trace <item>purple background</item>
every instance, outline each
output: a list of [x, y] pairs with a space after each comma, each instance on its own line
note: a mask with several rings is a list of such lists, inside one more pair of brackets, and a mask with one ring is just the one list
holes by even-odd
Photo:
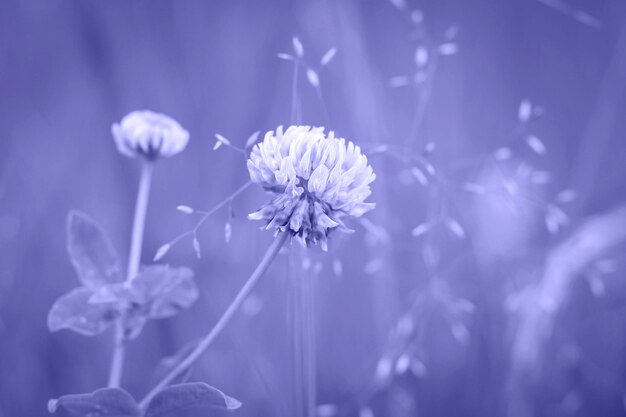
[[[497, 1], [407, 0], [409, 8], [424, 11], [424, 26], [436, 46], [450, 26], [458, 26], [458, 55], [439, 58], [423, 119], [411, 144], [416, 153], [430, 140], [438, 144], [432, 162], [447, 185], [445, 196], [410, 179], [409, 166], [379, 153], [369, 157], [378, 177], [372, 189], [377, 209], [366, 216], [371, 230], [354, 221], [355, 234], [334, 239], [328, 255], [314, 250], [314, 259], [323, 265], [317, 286], [318, 392], [320, 404], [335, 404], [339, 416], [356, 416], [367, 406], [378, 416], [624, 416], [626, 361], [624, 245], [620, 239], [596, 260], [612, 259], [617, 269], [600, 277], [606, 293], [590, 290], [596, 272], [593, 266], [574, 272], [556, 311], [548, 311], [555, 323], [545, 334], [530, 327], [530, 340], [541, 340], [538, 358], [527, 355], [521, 331], [525, 308], [506, 309], [516, 298], [533, 311], [532, 300], [517, 296], [543, 282], [546, 259], [591, 216], [613, 212], [626, 199], [626, 3], [616, 0], [503, 0]], [[333, 45], [339, 53], [320, 75], [329, 119], [305, 79], [300, 84], [303, 123], [326, 126], [368, 150], [380, 144], [404, 146], [416, 105], [416, 90], [389, 88], [389, 78], [415, 71], [413, 56], [417, 43], [407, 16], [385, 0], [217, 1], [3, 1], [0, 5], [0, 417], [46, 415], [46, 400], [68, 393], [91, 391], [105, 384], [110, 354], [110, 334], [91, 339], [66, 332], [49, 334], [45, 317], [55, 299], [76, 285], [76, 277], [65, 250], [65, 216], [70, 209], [82, 209], [103, 224], [121, 254], [127, 253], [139, 165], [116, 153], [109, 126], [134, 109], [150, 109], [172, 115], [191, 133], [186, 152], [157, 164], [147, 223], [143, 261], [147, 263], [160, 245], [193, 226], [193, 219], [174, 210], [181, 203], [207, 210], [248, 180], [242, 156], [225, 148], [211, 151], [217, 131], [241, 146], [251, 132], [290, 123], [292, 65], [276, 58], [276, 52], [291, 52], [291, 37], [298, 34], [304, 45], [306, 59], [313, 64]], [[272, 236], [244, 218], [267, 198], [259, 189], [251, 189], [234, 202], [233, 241], [223, 242], [227, 210], [218, 211], [200, 231], [203, 259], [196, 260], [189, 240], [173, 249], [164, 261], [193, 267], [202, 293], [196, 306], [173, 319], [151, 323], [130, 348], [124, 384], [133, 395], [145, 394], [155, 362], [209, 329], [261, 257]], [[291, 381], [286, 310], [289, 287], [286, 256], [278, 259], [253, 294], [258, 314], [240, 314], [196, 367], [194, 379], [207, 381], [244, 402], [238, 416], [289, 416]], [[580, 197], [566, 207], [571, 224], [554, 236], [545, 231], [543, 210], [529, 200], [467, 194], [457, 185], [469, 182], [488, 184], [513, 174], [522, 162], [553, 176], [548, 186], [523, 186], [533, 201], [548, 201], [563, 188], [574, 188]], [[544, 116], [532, 121], [529, 129], [546, 143], [547, 153], [540, 157], [525, 147], [517, 116], [519, 102], [526, 97], [543, 108]], [[456, 218], [468, 236], [460, 240], [441, 230], [420, 238], [411, 237], [411, 229], [439, 212]], [[400, 351], [423, 364], [427, 372], [407, 372], [384, 381], [375, 379], [379, 358], [396, 357]], [[412, 304], [418, 306], [409, 317], [415, 329], [406, 345], [389, 334]], [[516, 156], [496, 173], [487, 157], [500, 146], [511, 146]], [[572, 17], [576, 9], [596, 18], [599, 26], [584, 24]], [[461, 298], [475, 307], [472, 314], [453, 313]], [[430, 269], [423, 251], [439, 253], [440, 262]], [[608, 230], [618, 233], [626, 227], [618, 215]], [[343, 262], [342, 276], [333, 274], [335, 259]], [[607, 236], [591, 231], [592, 238], [602, 243]]]

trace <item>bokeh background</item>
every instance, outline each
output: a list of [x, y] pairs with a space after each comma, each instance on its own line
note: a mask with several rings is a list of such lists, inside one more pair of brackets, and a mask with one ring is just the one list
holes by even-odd
[[[352, 222], [357, 233], [335, 238], [328, 254], [312, 251], [316, 269], [317, 389], [320, 416], [616, 416], [625, 415], [626, 371], [626, 283], [624, 276], [626, 218], [626, 3], [618, 0], [364, 0], [66, 1], [3, 0], [0, 4], [0, 417], [45, 416], [48, 398], [96, 389], [106, 384], [111, 348], [110, 333], [91, 339], [68, 332], [48, 333], [45, 316], [55, 299], [78, 284], [65, 249], [65, 219], [69, 209], [81, 209], [96, 219], [108, 232], [120, 254], [127, 254], [139, 165], [116, 152], [109, 126], [134, 109], [150, 109], [171, 115], [192, 133], [186, 152], [158, 163], [148, 216], [143, 262], [150, 263], [156, 248], [195, 225], [195, 219], [174, 210], [179, 203], [208, 210], [248, 180], [243, 156], [226, 148], [212, 150], [217, 131], [241, 147], [252, 132], [290, 123], [293, 66], [275, 55], [292, 51], [292, 37], [297, 35], [304, 45], [304, 59], [314, 68], [328, 48], [337, 47], [337, 56], [319, 72], [322, 101], [302, 75], [298, 84], [298, 105], [302, 123], [325, 126], [363, 146], [377, 174], [372, 199], [379, 206], [362, 221]], [[263, 192], [251, 188], [233, 202], [232, 240], [226, 244], [223, 231], [230, 210], [220, 210], [201, 229], [202, 258], [198, 260], [186, 239], [163, 259], [173, 265], [188, 265], [194, 269], [202, 293], [196, 305], [173, 319], [151, 323], [129, 349], [124, 386], [138, 398], [148, 390], [154, 364], [209, 329], [256, 265], [272, 237], [244, 217], [265, 201]], [[192, 378], [214, 385], [245, 403], [233, 416], [290, 416], [292, 381], [287, 314], [291, 275], [286, 255], [279, 257], [238, 316], [196, 367]], [[437, 223], [425, 234], [416, 226]]]

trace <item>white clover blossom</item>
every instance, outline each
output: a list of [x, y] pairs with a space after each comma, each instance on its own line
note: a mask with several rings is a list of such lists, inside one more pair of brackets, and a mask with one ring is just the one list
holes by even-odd
[[283, 232], [291, 232], [304, 246], [319, 243], [323, 249], [327, 250], [327, 237], [331, 231], [337, 229], [348, 231], [339, 218], [346, 216], [359, 217], [374, 208], [375, 204], [363, 201], [371, 194], [370, 184], [375, 178], [372, 168], [358, 146], [342, 138], [336, 138], [332, 130], [326, 138], [323, 127], [312, 128], [308, 126], [291, 126], [284, 133], [281, 125], [276, 131], [267, 132], [263, 141], [253, 147], [247, 165], [251, 179], [273, 195], [273, 199], [259, 210], [249, 215], [250, 219], [267, 221], [267, 229], [275, 228]]
[[139, 155], [152, 160], [160, 156], [167, 157], [174, 155], [182, 151], [187, 145], [189, 138], [189, 133], [174, 119], [166, 115], [146, 110], [142, 111], [134, 111], [125, 116], [120, 123], [114, 123], [111, 129], [118, 151], [131, 158]]

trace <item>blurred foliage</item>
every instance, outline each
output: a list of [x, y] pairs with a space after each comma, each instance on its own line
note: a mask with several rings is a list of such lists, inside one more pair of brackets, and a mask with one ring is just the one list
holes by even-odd
[[[508, 416], [624, 415], [625, 305], [623, 209], [626, 188], [624, 94], [626, 87], [626, 6], [618, 0], [393, 1], [323, 0], [248, 2], [241, 0], [124, 2], [11, 0], [0, 2], [0, 353], [0, 417], [45, 415], [47, 401], [68, 392], [94, 392], [106, 379], [112, 345], [108, 333], [94, 338], [46, 331], [46, 316], [54, 301], [77, 285], [65, 246], [65, 215], [77, 208], [97, 219], [121, 255], [127, 252], [139, 168], [117, 154], [110, 133], [111, 123], [132, 110], [147, 108], [172, 115], [192, 134], [188, 150], [157, 168], [148, 216], [143, 263], [148, 264], [160, 245], [194, 226], [195, 218], [176, 211], [177, 205], [210, 209], [248, 181], [243, 155], [226, 147], [213, 151], [215, 133], [220, 132], [236, 147], [244, 149], [251, 133], [290, 123], [293, 67], [276, 55], [292, 51], [292, 37], [297, 34], [314, 75], [300, 78], [298, 108], [305, 124], [324, 125], [364, 147], [378, 176], [373, 188], [377, 209], [354, 226], [358, 233], [331, 241], [330, 254], [312, 253], [312, 263], [319, 266], [316, 299], [318, 394], [320, 416]], [[130, 344], [124, 386], [133, 397], [144, 395], [157, 362], [206, 332], [223, 312], [272, 239], [244, 218], [261, 202], [261, 191], [248, 189], [210, 218], [197, 233], [203, 258], [196, 259], [192, 238], [170, 249], [164, 262], [193, 266], [199, 291], [197, 303], [174, 318], [148, 323], [138, 341]], [[193, 370], [194, 377], [220, 387], [245, 404], [232, 415], [290, 416], [292, 379], [287, 319], [290, 273], [286, 257], [280, 257], [232, 324]], [[337, 53], [322, 70], [315, 64], [333, 47]], [[186, 410], [180, 416], [206, 415], [198, 410]]]

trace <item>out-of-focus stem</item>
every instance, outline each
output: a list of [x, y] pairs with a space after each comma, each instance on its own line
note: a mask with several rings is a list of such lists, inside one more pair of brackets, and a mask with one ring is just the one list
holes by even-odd
[[322, 108], [325, 120], [327, 124], [327, 125], [331, 125], [330, 115], [320, 87], [319, 85], [315, 87], [315, 88], [318, 99]]
[[533, 383], [540, 374], [541, 364], [541, 352], [552, 331], [556, 318], [576, 278], [593, 262], [597, 260], [610, 250], [626, 241], [626, 230], [623, 226], [626, 222], [626, 203], [609, 212], [598, 215], [586, 221], [567, 239], [550, 252], [547, 258], [543, 276], [526, 294], [517, 314], [516, 332], [513, 342], [511, 356], [511, 374], [508, 388], [511, 399], [508, 405], [508, 416], [515, 417], [528, 415], [527, 411], [531, 405], [527, 396], [527, 384]]
[[[135, 278], [139, 270], [144, 230], [152, 177], [153, 167], [153, 162], [147, 161], [143, 161], [136, 202], [131, 240], [128, 268], [127, 271], [127, 282]], [[108, 382], [108, 387], [119, 387], [122, 379], [125, 354], [126, 342], [124, 324], [124, 317], [122, 314], [116, 323], [114, 338], [114, 347]]]
[[314, 325], [315, 311], [315, 292], [315, 278], [313, 268], [308, 259], [309, 254], [300, 252], [293, 257], [292, 268], [293, 274], [291, 278], [292, 286], [292, 293], [290, 311], [292, 339], [292, 349], [294, 380], [294, 417], [314, 417], [316, 413], [316, 380], [315, 329]]
[[292, 84], [291, 115], [291, 125], [295, 124], [299, 122], [298, 111], [298, 92], [297, 90], [298, 86], [298, 82], [299, 68], [300, 62], [296, 59], [294, 62], [294, 68]]
[[263, 258], [239, 292], [215, 325], [190, 354], [167, 374], [144, 398], [140, 403], [140, 408], [145, 409], [155, 395], [169, 384], [179, 375], [197, 361], [223, 330], [246, 299], [265, 272], [278, 254], [280, 249], [287, 240], [289, 233], [283, 232], [278, 235], [266, 252]]
[[[410, 149], [415, 141], [417, 140], [417, 135], [421, 126], [430, 97], [434, 83], [434, 81], [438, 64], [438, 57], [436, 53], [431, 53], [432, 57], [426, 71], [426, 80], [418, 95], [418, 101], [416, 105], [415, 112], [412, 119], [409, 133], [405, 141], [405, 146]], [[425, 43], [430, 46], [429, 50], [433, 51], [432, 44], [426, 36], [425, 39]]]

